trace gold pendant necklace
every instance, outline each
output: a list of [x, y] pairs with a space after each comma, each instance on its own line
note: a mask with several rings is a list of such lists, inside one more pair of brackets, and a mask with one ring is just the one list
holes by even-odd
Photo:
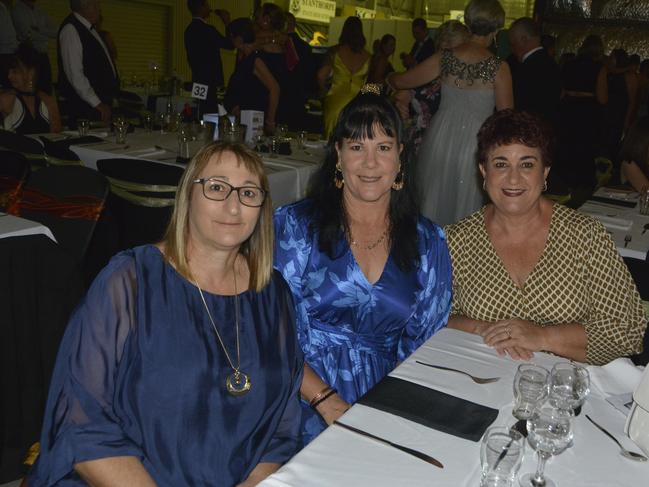
[[385, 239], [387, 235], [387, 228], [380, 236], [376, 241], [368, 245], [361, 245], [355, 240], [353, 238], [350, 232], [350, 244], [353, 246], [366, 250], [372, 250], [382, 243]]
[[231, 395], [236, 396], [245, 395], [251, 388], [251, 383], [249, 375], [240, 370], [239, 320], [239, 307], [237, 286], [236, 277], [236, 271], [233, 265], [233, 271], [235, 294], [235, 320], [236, 338], [237, 360], [237, 366], [235, 367], [214, 322], [201, 289], [190, 271], [190, 275], [197, 288], [213, 329], [224, 352], [227, 360], [233, 372], [226, 377], [226, 389]]

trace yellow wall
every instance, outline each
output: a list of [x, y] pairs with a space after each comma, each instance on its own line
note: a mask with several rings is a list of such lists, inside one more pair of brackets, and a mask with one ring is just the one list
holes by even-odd
[[[177, 73], [181, 78], [189, 80], [191, 75], [187, 62], [184, 46], [183, 33], [191, 17], [184, 0], [103, 0], [101, 4], [104, 19], [102, 28], [111, 32], [118, 50], [118, 68], [123, 78], [129, 78], [133, 75], [140, 77], [150, 76], [150, 65], [153, 61], [160, 66], [162, 73], [167, 74]], [[48, 13], [56, 25], [60, 24], [69, 13], [69, 0], [48, 0], [39, 2], [39, 6]], [[233, 19], [242, 16], [250, 16], [252, 9], [252, 0], [218, 0], [218, 7], [229, 10]], [[227, 80], [234, 66], [234, 53], [230, 51], [221, 51]], [[56, 43], [53, 39], [50, 44], [50, 55], [56, 79]], [[224, 26], [216, 16], [212, 14], [210, 21], [224, 34]], [[217, 0], [208, 0], [213, 9], [217, 6]]]

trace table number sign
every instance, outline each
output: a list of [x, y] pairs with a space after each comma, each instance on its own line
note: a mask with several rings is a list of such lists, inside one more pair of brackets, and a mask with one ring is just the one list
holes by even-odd
[[192, 98], [200, 99], [201, 100], [205, 100], [207, 99], [208, 91], [209, 90], [208, 85], [201, 84], [197, 83], [193, 83], [191, 94]]

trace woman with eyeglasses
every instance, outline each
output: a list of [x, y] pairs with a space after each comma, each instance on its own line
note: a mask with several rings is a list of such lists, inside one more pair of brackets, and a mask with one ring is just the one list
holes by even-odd
[[180, 182], [170, 225], [162, 243], [138, 247], [118, 254], [100, 274], [72, 318], [61, 345], [51, 385], [43, 427], [40, 456], [28, 479], [29, 485], [115, 485], [162, 486], [199, 485], [254, 486], [292, 456], [296, 447], [299, 424], [298, 392], [303, 368], [302, 355], [296, 337], [292, 297], [280, 274], [272, 270], [273, 228], [267, 178], [258, 155], [241, 145], [216, 143], [206, 146], [190, 162]]
[[433, 334], [446, 325], [451, 301], [451, 267], [445, 236], [441, 228], [420, 216], [414, 195], [412, 170], [403, 148], [404, 131], [398, 111], [387, 98], [380, 95], [380, 85], [367, 85], [341, 112], [328, 146], [324, 162], [313, 179], [309, 198], [277, 210], [275, 214], [276, 241], [275, 266], [288, 282], [296, 302], [298, 337], [305, 355], [304, 377], [300, 391], [302, 399], [302, 422], [301, 443], [306, 444], [345, 412], [347, 408], [390, 372]]

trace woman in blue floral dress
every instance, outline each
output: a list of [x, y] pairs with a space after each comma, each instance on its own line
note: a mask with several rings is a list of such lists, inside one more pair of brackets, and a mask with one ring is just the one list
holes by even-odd
[[302, 442], [308, 443], [433, 334], [446, 325], [451, 301], [451, 268], [445, 235], [441, 228], [419, 215], [409, 164], [403, 152], [403, 128], [397, 111], [388, 99], [377, 95], [380, 91], [378, 85], [366, 85], [358, 96], [343, 109], [328, 145], [325, 161], [314, 178], [310, 198], [277, 210], [275, 216], [276, 241], [275, 267], [282, 272], [295, 298], [298, 336], [306, 361], [301, 391], [302, 403]]

